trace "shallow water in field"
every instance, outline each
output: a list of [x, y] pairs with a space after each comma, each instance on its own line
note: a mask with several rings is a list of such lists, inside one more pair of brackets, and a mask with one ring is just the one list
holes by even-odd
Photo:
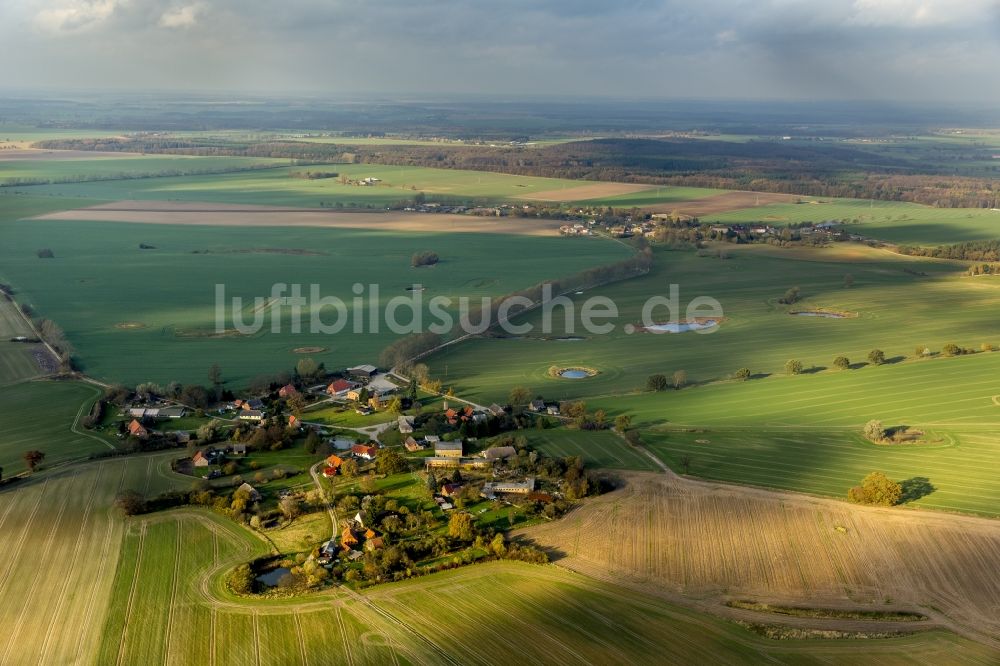
[[679, 322], [660, 324], [645, 327], [645, 330], [654, 333], [678, 333], [701, 330], [712, 328], [718, 325], [717, 320], [707, 320], [702, 322]]
[[583, 370], [571, 369], [560, 371], [560, 377], [570, 379], [580, 379], [589, 377], [590, 375], [587, 371]]

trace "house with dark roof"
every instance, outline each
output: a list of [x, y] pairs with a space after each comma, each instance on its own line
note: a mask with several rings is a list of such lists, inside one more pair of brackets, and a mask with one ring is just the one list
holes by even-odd
[[259, 423], [263, 421], [264, 415], [262, 411], [256, 410], [242, 410], [240, 413], [238, 418], [243, 421], [254, 422]]
[[463, 454], [463, 444], [461, 440], [458, 440], [449, 442], [443, 441], [435, 443], [435, 456], [440, 457], [457, 458], [461, 458]]
[[366, 364], [353, 367], [347, 369], [347, 373], [351, 376], [357, 378], [367, 380], [374, 376], [377, 372], [377, 368], [375, 366]]
[[286, 384], [286, 385], [280, 388], [278, 392], [279, 397], [286, 398], [298, 395], [298, 391], [294, 385], [290, 384]]

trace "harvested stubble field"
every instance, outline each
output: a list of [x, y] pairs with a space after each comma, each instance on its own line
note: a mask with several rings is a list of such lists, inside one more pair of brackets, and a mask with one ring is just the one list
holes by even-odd
[[994, 520], [854, 506], [841, 502], [679, 479], [663, 475], [630, 473], [623, 488], [589, 502], [560, 521], [523, 530], [525, 536], [564, 555], [558, 562], [581, 573], [638, 587], [698, 599], [697, 607], [707, 610], [732, 598], [817, 607], [855, 608], [869, 610], [915, 609], [931, 617], [931, 622], [954, 629], [1000, 650], [1000, 616], [997, 612], [1000, 584], [994, 574], [1000, 562], [1000, 529]]

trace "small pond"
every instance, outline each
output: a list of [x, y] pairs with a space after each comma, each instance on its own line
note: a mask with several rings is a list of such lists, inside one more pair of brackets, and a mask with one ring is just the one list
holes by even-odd
[[559, 375], [560, 377], [570, 379], [580, 379], [589, 377], [591, 375], [586, 370], [576, 369], [567, 369], [560, 372]]
[[290, 568], [279, 567], [258, 575], [255, 580], [260, 583], [268, 587], [276, 587], [283, 576], [290, 573]]
[[714, 320], [704, 320], [702, 321], [678, 322], [659, 324], [645, 327], [645, 330], [654, 333], [681, 333], [689, 331], [693, 331], [709, 329], [718, 325], [718, 321]]

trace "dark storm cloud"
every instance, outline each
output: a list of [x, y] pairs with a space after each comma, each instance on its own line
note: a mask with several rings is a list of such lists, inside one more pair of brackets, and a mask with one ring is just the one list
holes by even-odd
[[428, 92], [750, 98], [932, 98], [943, 95], [975, 101], [995, 95], [987, 84], [999, 55], [1000, 15], [995, 0], [757, 0], [703, 1], [511, 0], [504, 2], [441, 0], [351, 0], [8, 0], [0, 4], [0, 43], [5, 44], [5, 74], [0, 83], [7, 86], [77, 86], [280, 91], [295, 90], [340, 94]]

